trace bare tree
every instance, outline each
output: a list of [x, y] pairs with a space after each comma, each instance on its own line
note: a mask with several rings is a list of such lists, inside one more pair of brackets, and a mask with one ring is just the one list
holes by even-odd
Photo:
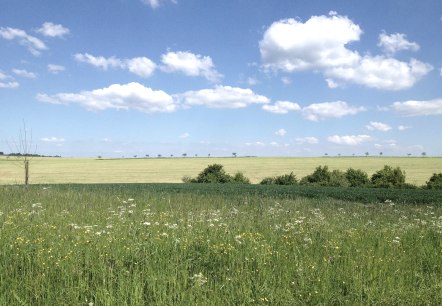
[[[30, 161], [35, 154], [36, 150], [36, 145], [33, 144], [32, 134], [32, 130], [27, 131], [25, 122], [23, 122], [23, 129], [19, 130], [18, 140], [14, 141], [13, 145], [9, 144], [10, 150], [15, 152], [15, 157], [18, 162], [20, 166], [24, 168], [24, 182], [26, 186], [29, 184], [29, 167]], [[12, 150], [13, 147], [16, 150]]]

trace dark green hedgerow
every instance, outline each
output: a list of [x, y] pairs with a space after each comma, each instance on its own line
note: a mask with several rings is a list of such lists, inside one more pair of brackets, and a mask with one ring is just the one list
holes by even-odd
[[[68, 189], [75, 191], [80, 195], [82, 191], [106, 190], [113, 191], [117, 190], [124, 194], [130, 195], [148, 193], [164, 193], [165, 196], [172, 193], [177, 193], [201, 195], [221, 195], [227, 198], [241, 196], [246, 197], [255, 195], [268, 198], [275, 198], [292, 199], [301, 197], [312, 198], [328, 198], [365, 203], [378, 203], [387, 201], [391, 201], [397, 204], [442, 204], [442, 190], [414, 189], [376, 188], [357, 188], [310, 186], [257, 185], [247, 184], [90, 184], [86, 185], [78, 184], [67, 184], [65, 185], [33, 185], [28, 188], [52, 188], [64, 190]], [[15, 188], [21, 188], [19, 185]]]

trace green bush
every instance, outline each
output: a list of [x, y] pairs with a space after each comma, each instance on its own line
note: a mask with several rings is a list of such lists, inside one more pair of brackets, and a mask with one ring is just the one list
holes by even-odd
[[260, 183], [262, 185], [297, 185], [298, 181], [295, 174], [294, 176], [293, 172], [289, 173], [291, 174], [284, 174], [279, 176], [273, 177], [267, 177], [263, 179]]
[[322, 186], [328, 186], [329, 183], [331, 178], [331, 173], [328, 168], [328, 166], [318, 166], [312, 174], [306, 176], [301, 179], [300, 184], [304, 185], [309, 184], [317, 185]]
[[242, 172], [237, 172], [233, 177], [232, 181], [233, 183], [242, 184], [250, 184], [250, 179], [245, 176]]
[[232, 182], [233, 178], [225, 172], [222, 165], [218, 164], [214, 164], [207, 166], [203, 171], [199, 173], [197, 177], [191, 180], [191, 182], [196, 183], [228, 183]]
[[373, 174], [371, 178], [371, 182], [374, 187], [386, 188], [399, 187], [403, 186], [405, 183], [405, 171], [401, 171], [400, 167], [393, 168], [387, 165], [382, 169]]
[[348, 187], [351, 185], [346, 177], [346, 173], [342, 171], [338, 170], [333, 170], [330, 174], [330, 179], [327, 184], [327, 185], [324, 186], [339, 187]]
[[265, 177], [265, 178], [261, 180], [260, 184], [263, 185], [274, 185], [275, 183], [275, 179], [277, 178], [273, 177]]
[[196, 178], [192, 178], [188, 176], [183, 177], [182, 180], [185, 183], [231, 183], [246, 184], [250, 184], [250, 180], [242, 173], [238, 172], [233, 176], [226, 173], [222, 165], [218, 164], [213, 164], [208, 166], [201, 172], [200, 172]]
[[426, 183], [426, 188], [429, 189], [442, 189], [442, 173], [437, 173], [439, 174], [434, 173]]
[[275, 177], [275, 184], [280, 185], [297, 185], [298, 183], [296, 176], [295, 176], [292, 171], [290, 174], [286, 174]]
[[345, 176], [348, 182], [350, 187], [360, 187], [368, 185], [370, 182], [369, 178], [367, 173], [359, 169], [356, 169], [350, 168], [345, 172]]

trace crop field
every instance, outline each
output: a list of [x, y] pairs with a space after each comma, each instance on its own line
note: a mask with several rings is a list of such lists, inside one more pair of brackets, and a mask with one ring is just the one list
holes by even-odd
[[[63, 183], [179, 183], [184, 175], [194, 177], [209, 164], [219, 163], [223, 165], [228, 173], [240, 171], [250, 178], [253, 183], [257, 183], [265, 177], [284, 174], [292, 172], [299, 178], [311, 173], [317, 166], [326, 165], [332, 170], [336, 169], [345, 170], [350, 167], [364, 170], [370, 175], [384, 166], [401, 167], [406, 173], [406, 182], [417, 185], [423, 185], [433, 173], [442, 172], [442, 158], [420, 157], [343, 157], [295, 158], [192, 158], [160, 158], [138, 159], [110, 159], [76, 158], [34, 158], [30, 164], [30, 184]], [[23, 170], [18, 162], [13, 158], [0, 157], [0, 184], [11, 184], [22, 183], [24, 179]]]
[[395, 190], [369, 190], [382, 193], [385, 198], [358, 202], [338, 199], [339, 191], [332, 197], [306, 197], [299, 195], [302, 190], [287, 186], [238, 186], [203, 184], [158, 184], [102, 185], [35, 185], [27, 188], [19, 186], [0, 186], [0, 305], [317, 305], [438, 305], [442, 299], [442, 218], [441, 191], [419, 190], [422, 200], [429, 196], [434, 199], [426, 204], [403, 201], [408, 195], [396, 194], [397, 200], [388, 199], [388, 193]]

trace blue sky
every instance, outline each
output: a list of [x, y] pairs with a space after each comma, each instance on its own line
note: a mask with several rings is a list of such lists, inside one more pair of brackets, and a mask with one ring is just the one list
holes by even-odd
[[60, 1], [0, 0], [0, 151], [9, 152], [25, 122], [39, 154], [86, 157], [91, 156], [118, 157], [170, 155], [229, 156], [235, 151], [238, 155], [282, 156], [363, 155], [368, 152], [372, 155], [419, 155], [424, 152], [431, 156], [442, 155], [442, 59], [442, 2], [438, 0], [330, 1], [239, 0], [235, 1], [177, 0], [128, 0]]

